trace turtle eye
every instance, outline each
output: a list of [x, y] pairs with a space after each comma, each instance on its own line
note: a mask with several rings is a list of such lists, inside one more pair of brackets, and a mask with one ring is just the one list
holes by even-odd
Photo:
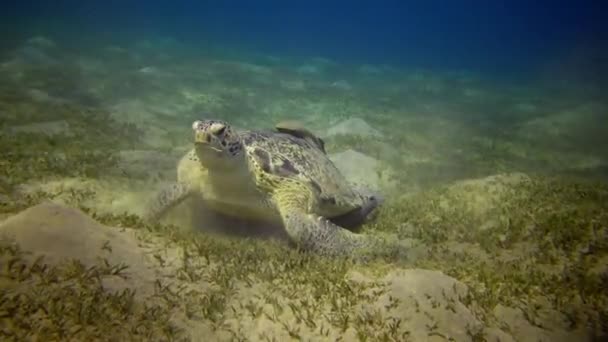
[[225, 132], [226, 128], [225, 126], [224, 126], [220, 128], [214, 133], [217, 135], [221, 135]]
[[210, 130], [212, 134], [213, 134], [217, 136], [223, 135], [226, 129], [226, 125], [220, 124], [221, 123], [217, 123], [213, 125], [212, 125]]

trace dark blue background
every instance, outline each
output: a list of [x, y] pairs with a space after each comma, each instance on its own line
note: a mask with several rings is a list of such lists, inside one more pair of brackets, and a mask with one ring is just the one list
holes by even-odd
[[43, 1], [23, 1], [2, 5], [2, 30], [5, 44], [33, 34], [58, 33], [67, 37], [95, 33], [109, 37], [143, 37], [159, 34], [194, 43], [209, 41], [255, 49], [259, 52], [280, 55], [328, 57], [343, 62], [393, 64], [419, 67], [483, 69], [489, 71], [523, 70], [544, 63], [558, 56], [582, 51], [587, 54], [604, 56], [608, 38], [605, 21], [608, 5], [603, 1], [522, 1], [518, 0], [408, 1], [288, 1], [168, 1]]

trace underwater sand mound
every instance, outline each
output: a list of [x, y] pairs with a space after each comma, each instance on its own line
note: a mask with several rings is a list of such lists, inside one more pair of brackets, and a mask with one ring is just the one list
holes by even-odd
[[14, 241], [24, 251], [30, 253], [30, 257], [35, 258], [44, 255], [44, 262], [53, 265], [76, 259], [87, 268], [106, 262], [111, 265], [123, 264], [129, 267], [126, 269], [127, 279], [117, 278], [108, 279], [107, 285], [111, 289], [119, 290], [128, 287], [136, 287], [140, 293], [149, 292], [153, 290], [151, 286], [154, 279], [154, 273], [148, 266], [145, 255], [138, 245], [137, 239], [131, 230], [120, 230], [102, 225], [79, 210], [48, 202], [34, 206], [5, 220], [0, 226], [0, 234]]
[[[100, 288], [88, 289], [87, 300], [97, 300], [96, 306], [108, 305], [107, 312], [97, 313], [99, 320], [106, 320], [122, 309], [128, 329], [147, 324], [137, 335], [145, 340], [170, 340], [159, 336], [159, 329], [182, 328], [176, 335], [165, 330], [166, 336], [181, 336], [189, 340], [232, 340], [237, 337], [253, 341], [297, 339], [319, 341], [342, 339], [348, 341], [364, 336], [372, 339], [427, 341], [449, 339], [460, 341], [476, 341], [482, 337], [489, 341], [537, 340], [558, 341], [588, 340], [584, 331], [568, 331], [561, 320], [562, 315], [551, 309], [543, 309], [537, 322], [547, 329], [530, 323], [521, 308], [498, 304], [492, 311], [492, 320], [480, 313], [474, 289], [466, 284], [466, 279], [452, 277], [443, 272], [419, 268], [406, 269], [393, 265], [383, 272], [370, 265], [351, 266], [332, 261], [310, 259], [272, 243], [243, 239], [216, 240], [205, 234], [194, 234], [182, 237], [159, 234], [153, 237], [143, 229], [118, 228], [98, 216], [90, 217], [82, 211], [53, 203], [43, 203], [20, 212], [0, 223], [0, 235], [10, 236], [34, 261], [38, 255], [45, 255], [44, 263], [56, 265], [66, 260], [76, 259], [84, 265], [84, 270], [97, 265], [104, 259], [111, 265], [125, 265], [124, 277], [103, 274]], [[491, 207], [506, 200], [511, 188], [531, 180], [521, 173], [460, 182], [448, 188], [447, 193], [453, 192], [465, 197], [473, 216], [492, 213]], [[17, 286], [27, 293], [36, 293], [35, 299], [41, 307], [49, 308], [63, 295], [52, 295], [57, 291], [36, 292], [48, 285], [30, 286], [28, 282], [16, 283], [10, 279], [9, 286]], [[82, 332], [65, 334], [80, 340], [92, 340], [98, 326], [89, 322]], [[113, 290], [136, 289], [135, 300], [105, 299]], [[134, 333], [117, 331], [109, 334], [117, 340], [133, 340]], [[28, 310], [16, 321], [37, 323], [43, 320], [32, 316]], [[456, 198], [437, 195], [436, 199], [442, 209]], [[155, 304], [161, 295], [164, 299], [159, 309], [143, 311], [137, 308]], [[83, 302], [81, 298], [72, 296], [65, 300], [71, 304]], [[67, 306], [61, 315], [76, 317]], [[69, 327], [78, 326], [77, 318], [70, 318]], [[128, 221], [124, 226], [138, 226], [137, 221]], [[0, 281], [0, 290], [8, 286]], [[37, 336], [48, 336], [36, 330]]]
[[353, 117], [342, 121], [328, 128], [324, 136], [326, 138], [338, 135], [358, 135], [366, 137], [380, 137], [383, 135], [376, 129], [371, 126], [361, 118]]
[[349, 181], [356, 184], [361, 184], [373, 189], [384, 189], [389, 188], [394, 185], [387, 180], [393, 172], [391, 168], [377, 159], [349, 148], [348, 150], [332, 154], [329, 157], [336, 166]]

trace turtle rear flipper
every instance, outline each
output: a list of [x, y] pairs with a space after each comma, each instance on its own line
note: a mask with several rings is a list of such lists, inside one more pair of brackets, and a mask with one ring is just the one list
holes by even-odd
[[168, 185], [159, 191], [153, 200], [147, 206], [144, 216], [144, 220], [150, 223], [154, 223], [158, 221], [172, 208], [182, 202], [192, 194], [191, 188], [187, 183], [176, 182]]
[[287, 120], [279, 122], [275, 125], [275, 129], [279, 132], [292, 135], [293, 136], [310, 141], [318, 147], [322, 151], [326, 154], [325, 147], [325, 142], [319, 137], [314, 134], [304, 126], [301, 122], [294, 120]]
[[330, 221], [339, 226], [351, 230], [357, 228], [370, 218], [373, 211], [379, 207], [384, 201], [384, 197], [378, 193], [366, 187], [361, 186], [353, 186], [354, 189], [362, 199], [362, 205], [351, 211], [345, 214], [330, 218]]

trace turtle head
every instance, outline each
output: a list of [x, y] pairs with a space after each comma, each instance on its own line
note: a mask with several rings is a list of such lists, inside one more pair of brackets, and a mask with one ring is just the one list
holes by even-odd
[[242, 159], [244, 146], [238, 134], [228, 123], [218, 120], [196, 120], [192, 125], [194, 136], [195, 151], [201, 163], [206, 167], [210, 169], [228, 169], [239, 163]]

